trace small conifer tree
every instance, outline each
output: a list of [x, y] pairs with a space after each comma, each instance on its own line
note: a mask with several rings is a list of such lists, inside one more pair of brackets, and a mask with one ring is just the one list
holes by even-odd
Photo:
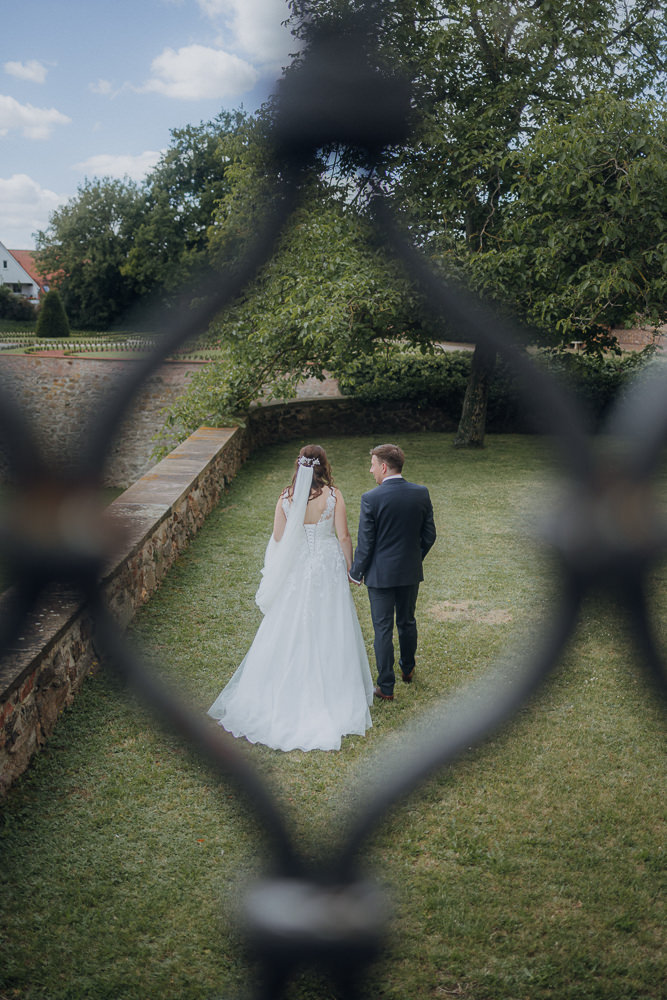
[[54, 289], [47, 292], [40, 306], [36, 327], [36, 335], [40, 337], [61, 339], [70, 335], [69, 323], [62, 300], [58, 291]]

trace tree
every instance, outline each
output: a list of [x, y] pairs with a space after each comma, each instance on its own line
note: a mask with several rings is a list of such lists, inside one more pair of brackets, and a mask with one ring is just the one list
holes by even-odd
[[56, 273], [54, 278], [73, 322], [78, 326], [104, 330], [121, 321], [140, 300], [155, 294], [167, 303], [190, 282], [207, 259], [207, 233], [218, 203], [228, 190], [225, 155], [220, 151], [220, 139], [240, 128], [246, 117], [243, 112], [222, 112], [211, 121], [172, 130], [170, 147], [142, 184], [105, 178], [85, 182], [71, 202], [52, 214], [48, 228], [37, 235], [38, 261], [43, 271]]
[[[303, 200], [288, 224], [273, 255], [252, 284], [213, 324], [207, 336], [223, 349], [224, 360], [207, 365], [192, 379], [188, 392], [172, 412], [163, 438], [174, 437], [203, 423], [233, 421], [256, 400], [294, 396], [297, 383], [305, 377], [319, 377], [398, 339], [405, 344], [428, 345], [433, 337], [419, 297], [395, 263], [388, 259], [384, 248], [377, 245], [370, 225], [314, 177], [304, 187]], [[234, 171], [240, 185], [220, 207], [217, 226], [211, 228], [211, 250], [220, 264], [228, 264], [248, 239], [255, 210], [261, 215], [265, 160], [252, 145], [247, 159], [239, 160]]]
[[134, 182], [103, 178], [85, 182], [70, 201], [51, 215], [47, 229], [36, 234], [37, 262], [41, 271], [52, 275], [51, 282], [61, 294], [64, 306], [73, 324], [80, 329], [105, 330], [120, 319], [137, 302], [138, 294], [134, 280], [121, 272], [129, 253], [143, 208], [141, 189]]
[[65, 309], [58, 290], [52, 289], [44, 296], [39, 309], [36, 327], [36, 335], [40, 337], [58, 339], [69, 337], [70, 329]]
[[185, 286], [206, 262], [208, 230], [212, 223], [217, 205], [229, 191], [230, 185], [227, 176], [228, 158], [221, 143], [225, 137], [235, 135], [247, 119], [243, 111], [221, 112], [213, 121], [173, 129], [171, 145], [148, 176], [144, 188], [144, 210], [126, 260], [121, 268], [123, 275], [131, 279], [140, 295], [147, 295], [161, 289], [167, 299], [180, 287]]
[[[394, 67], [403, 67], [414, 81], [415, 131], [412, 143], [391, 150], [372, 168], [391, 197], [414, 242], [458, 274], [472, 255], [486, 250], [492, 243], [515, 189], [516, 171], [510, 151], [526, 146], [545, 120], [563, 120], [598, 89], [620, 98], [664, 90], [667, 17], [660, 0], [638, 0], [630, 5], [611, 0], [531, 0], [509, 3], [504, 0], [488, 0], [483, 6], [471, 0], [400, 0], [376, 5], [379, 58]], [[483, 444], [486, 389], [495, 357], [480, 344], [475, 353], [457, 444], [472, 447]], [[291, 0], [297, 32], [308, 41], [318, 29], [366, 6], [356, 0]], [[351, 151], [336, 161], [352, 177], [364, 162]]]
[[667, 119], [665, 105], [654, 101], [623, 101], [598, 93], [564, 121], [545, 124], [525, 149], [511, 154], [516, 181], [489, 248], [468, 260], [471, 284], [499, 302], [510, 303], [521, 321], [537, 330], [545, 341], [560, 345], [578, 339], [591, 354], [613, 345], [612, 328], [640, 323], [657, 327], [667, 319]]

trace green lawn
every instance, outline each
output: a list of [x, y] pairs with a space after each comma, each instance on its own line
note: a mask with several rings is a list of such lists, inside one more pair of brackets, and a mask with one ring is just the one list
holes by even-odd
[[[537, 704], [524, 708], [507, 731], [440, 775], [393, 813], [366, 849], [367, 867], [388, 886], [395, 904], [388, 956], [374, 973], [365, 995], [386, 1000], [461, 997], [471, 1000], [656, 1000], [664, 995], [665, 761], [661, 718], [636, 669], [628, 627], [615, 607], [591, 598], [559, 670]], [[262, 835], [232, 789], [215, 783], [173, 735], [165, 734], [102, 673], [90, 679], [75, 706], [64, 715], [48, 748], [10, 794], [4, 806], [1, 842], [0, 997], [27, 1000], [177, 1000], [236, 997], [249, 977], [231, 914], [245, 881], [262, 868]], [[372, 710], [374, 726], [365, 738], [347, 738], [340, 753], [281, 753], [241, 744], [276, 791], [304, 854], [314, 856], [335, 841], [372, 781], [368, 760], [384, 746], [388, 773], [401, 756], [400, 729], [442, 697], [483, 672], [505, 650], [531, 641], [556, 600], [549, 562], [533, 539], [533, 528], [559, 493], [545, 443], [535, 438], [491, 437], [483, 452], [455, 452], [449, 435], [421, 434], [401, 439], [408, 456], [405, 474], [431, 487], [440, 539], [429, 556], [418, 608], [420, 639], [417, 681]], [[297, 444], [269, 448], [249, 461], [201, 532], [132, 626], [132, 635], [202, 714], [243, 657], [261, 617], [253, 601], [276, 496], [289, 479]], [[325, 440], [355, 535], [361, 491], [370, 487], [367, 437]], [[329, 1000], [329, 987], [304, 975], [289, 995], [304, 1000]], [[657, 615], [664, 623], [667, 591], [664, 566], [654, 578]], [[353, 591], [371, 656], [372, 636], [366, 593]]]

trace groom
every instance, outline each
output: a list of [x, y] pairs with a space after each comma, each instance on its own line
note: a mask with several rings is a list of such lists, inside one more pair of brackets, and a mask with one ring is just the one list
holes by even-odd
[[372, 449], [370, 471], [379, 487], [362, 495], [357, 549], [349, 573], [350, 580], [359, 586], [364, 579], [368, 589], [374, 632], [374, 648], [378, 671], [377, 685], [374, 692], [381, 699], [392, 700], [395, 680], [393, 634], [395, 615], [399, 641], [402, 680], [408, 683], [413, 679], [417, 641], [415, 613], [419, 584], [423, 577], [422, 561], [436, 539], [436, 532], [431, 501], [427, 488], [407, 481], [401, 476], [405, 455], [397, 445], [385, 444]]

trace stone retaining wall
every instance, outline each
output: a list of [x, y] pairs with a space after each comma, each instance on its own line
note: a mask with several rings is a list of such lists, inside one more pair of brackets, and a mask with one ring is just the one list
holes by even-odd
[[[106, 603], [120, 627], [124, 626], [150, 597], [179, 554], [184, 551], [247, 456], [246, 435], [242, 429], [200, 429], [109, 506], [105, 516], [123, 539], [104, 571], [101, 583]], [[86, 675], [96, 667], [92, 625], [81, 598], [71, 590], [58, 586], [45, 595], [23, 626], [21, 635], [0, 664], [0, 795], [27, 767], [33, 755], [52, 733], [61, 711], [72, 702]], [[0, 597], [2, 619], [11, 611], [12, 591]]]
[[444, 432], [456, 432], [458, 422], [448, 417], [436, 406], [418, 407], [412, 402], [392, 401], [379, 404], [364, 402], [352, 397], [299, 399], [285, 403], [272, 403], [254, 407], [249, 414], [246, 429], [250, 451], [277, 441], [300, 439], [305, 443], [316, 437], [359, 434], [363, 433], [385, 435], [425, 431]]
[[[0, 388], [13, 394], [22, 410], [30, 415], [47, 455], [76, 454], [81, 434], [85, 434], [92, 414], [96, 413], [115, 384], [135, 362], [79, 358], [0, 355]], [[393, 403], [370, 407], [348, 398], [341, 399], [336, 382], [311, 379], [299, 385], [298, 399], [287, 404], [272, 404], [254, 409], [251, 422], [256, 443], [267, 443], [280, 437], [330, 433], [357, 433], [360, 427], [375, 432], [398, 430], [409, 432], [423, 429], [456, 430], [452, 424], [442, 427], [442, 414], [436, 409], [415, 409], [413, 405]], [[163, 411], [184, 393], [190, 380], [201, 365], [189, 362], [166, 362], [143, 386], [130, 413], [115, 438], [105, 470], [104, 485], [126, 488], [151, 469], [154, 437], [164, 421]], [[7, 470], [0, 452], [0, 481], [7, 478]]]
[[[77, 441], [116, 383], [137, 362], [59, 357], [42, 357], [2, 354], [0, 358], [0, 376], [2, 383], [16, 398], [23, 412], [29, 413], [47, 455], [76, 453]], [[130, 413], [115, 438], [105, 471], [105, 486], [128, 487], [152, 466], [153, 437], [164, 422], [163, 410], [173, 404], [176, 398], [184, 392], [193, 374], [200, 367], [197, 363], [167, 362], [145, 382]], [[0, 473], [4, 471], [0, 460]]]

